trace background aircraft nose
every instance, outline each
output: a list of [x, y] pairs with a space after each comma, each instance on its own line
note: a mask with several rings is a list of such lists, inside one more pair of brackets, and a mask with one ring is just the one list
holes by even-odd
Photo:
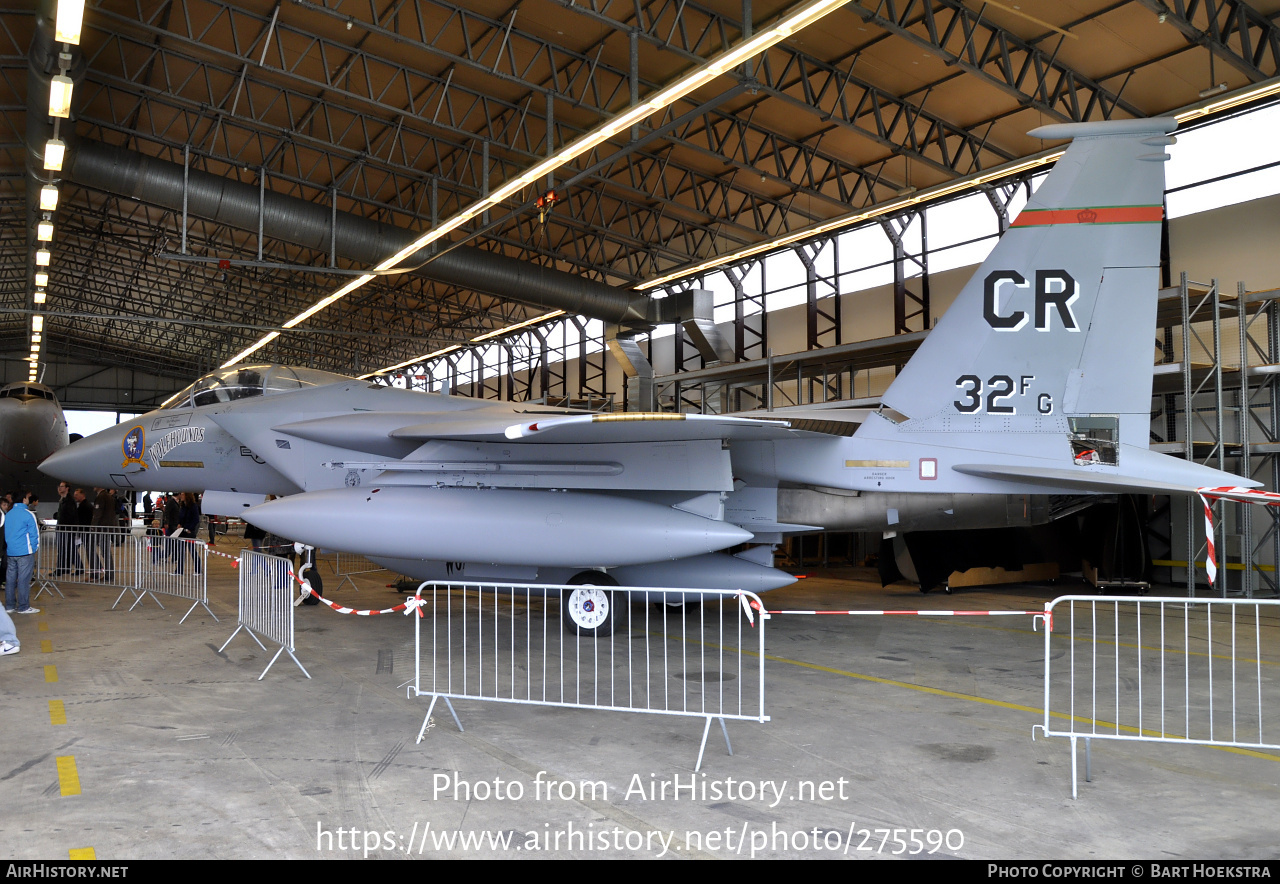
[[47, 475], [76, 485], [113, 487], [117, 484], [110, 475], [139, 471], [139, 466], [132, 464], [124, 468], [125, 458], [122, 448], [123, 438], [132, 425], [119, 425], [74, 442], [47, 458], [39, 466], [39, 470]]

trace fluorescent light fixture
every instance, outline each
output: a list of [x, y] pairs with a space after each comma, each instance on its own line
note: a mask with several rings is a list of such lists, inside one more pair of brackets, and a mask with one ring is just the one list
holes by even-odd
[[58, 187], [51, 185], [46, 185], [41, 188], [40, 193], [39, 204], [42, 211], [54, 211], [57, 206], [59, 194]]
[[40, 249], [35, 254], [35, 261], [38, 266], [49, 266], [51, 257], [50, 252], [46, 249]]
[[50, 242], [53, 237], [53, 224], [49, 221], [39, 221], [37, 227], [37, 239], [42, 242]]
[[803, 240], [860, 224], [878, 217], [899, 212], [923, 202], [936, 200], [955, 193], [976, 188], [986, 183], [1056, 162], [1065, 151], [1060, 148], [996, 167], [986, 172], [922, 190], [909, 192], [881, 204], [719, 256], [695, 265], [687, 265], [659, 277], [637, 284], [633, 289], [642, 291], [728, 264], [736, 263], [755, 255], [776, 250]]
[[557, 310], [496, 330], [492, 331], [470, 339], [472, 343], [478, 343], [505, 335], [514, 331], [564, 315], [565, 310]]
[[55, 24], [55, 39], [61, 42], [79, 45], [81, 36], [84, 6], [84, 0], [58, 0]]
[[48, 112], [49, 116], [69, 119], [73, 87], [73, 82], [69, 77], [59, 74], [52, 77], [50, 83], [50, 95]]
[[33, 300], [35, 304], [41, 304], [45, 303], [46, 299], [46, 295], [45, 291], [41, 290], [36, 290], [34, 294]]
[[45, 170], [52, 171], [62, 171], [65, 156], [66, 146], [64, 142], [57, 138], [52, 138], [47, 141], [45, 146], [43, 166]]
[[1173, 115], [1181, 124], [1193, 119], [1227, 110], [1268, 97], [1280, 94], [1280, 77], [1276, 77], [1259, 84], [1254, 84], [1230, 94], [1184, 110]]
[[409, 359], [397, 364], [378, 371], [368, 373], [359, 377], [361, 380], [370, 378], [380, 374], [409, 366], [420, 362], [424, 362], [447, 354], [462, 349], [462, 345], [458, 344], [454, 344], [425, 355]]
[[[633, 288], [641, 291], [722, 266], [735, 263], [751, 256], [781, 248], [801, 240], [855, 225], [874, 218], [893, 213], [927, 200], [935, 200], [960, 191], [974, 188], [993, 180], [1054, 162], [1061, 157], [1063, 150], [1056, 150], [992, 169], [985, 173], [901, 196], [886, 203], [718, 257], [696, 265], [689, 265], [659, 277], [642, 282]], [[1172, 114], [1181, 123], [1280, 94], [1280, 76], [1260, 84], [1256, 84], [1216, 100]]]
[[[567, 311], [561, 310], [556, 310], [474, 337], [470, 339], [470, 343], [479, 343], [496, 338], [527, 327], [565, 315]], [[460, 349], [464, 345], [456, 344], [425, 355], [421, 356], [360, 376], [361, 380], [419, 363], [428, 361], [435, 358]]]
[[[378, 272], [393, 268], [406, 258], [448, 234], [489, 209], [517, 195], [521, 190], [567, 163], [588, 152], [619, 132], [641, 122], [652, 114], [676, 102], [700, 86], [726, 72], [784, 39], [794, 31], [804, 27], [846, 4], [849, 0], [812, 0], [801, 4], [769, 28], [706, 62], [628, 111], [608, 120], [502, 186], [488, 196], [437, 225], [374, 268]], [[372, 275], [363, 275], [283, 325], [290, 328], [372, 279]], [[229, 367], [262, 347], [278, 333], [272, 333], [222, 365]], [[365, 376], [393, 370], [399, 366], [391, 366]]]
[[35, 331], [32, 335], [32, 341], [33, 347], [38, 347], [42, 337], [41, 333]]
[[229, 367], [242, 359], [255, 352], [262, 347], [279, 336], [280, 332], [271, 332], [255, 344], [235, 356], [222, 365], [223, 368]]
[[32, 316], [32, 331], [37, 333], [43, 331], [43, 316], [38, 314]]
[[48, 285], [48, 273], [43, 271], [35, 273], [34, 278], [35, 285], [42, 288]]

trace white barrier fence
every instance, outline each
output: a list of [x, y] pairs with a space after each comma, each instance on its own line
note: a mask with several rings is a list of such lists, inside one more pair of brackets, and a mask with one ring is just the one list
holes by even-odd
[[202, 606], [217, 621], [208, 604], [207, 566], [208, 552], [204, 542], [145, 535], [143, 528], [116, 528], [81, 526], [65, 526], [42, 531], [34, 578], [38, 586], [36, 597], [45, 592], [57, 592], [61, 597], [60, 582], [88, 583], [121, 590], [111, 608], [116, 607], [128, 592], [135, 596], [130, 611], [149, 595], [159, 607], [164, 608], [157, 595], [173, 596], [193, 603], [180, 622], [184, 621], [197, 606]]
[[[409, 695], [432, 697], [417, 740], [426, 732], [436, 700], [443, 699], [460, 731], [462, 727], [451, 701], [457, 699], [697, 717], [706, 720], [695, 770], [700, 768], [712, 721], [718, 719], [730, 754], [726, 719], [768, 722], [764, 702], [764, 625], [769, 615], [747, 606], [760, 600], [753, 594], [734, 591], [609, 588], [614, 629], [605, 636], [563, 628], [568, 595], [581, 587], [463, 582], [423, 584], [415, 627], [415, 672]], [[668, 604], [641, 604], [664, 597]]]
[[243, 629], [264, 651], [268, 650], [258, 636], [281, 645], [257, 680], [263, 679], [283, 651], [287, 653], [306, 677], [311, 678], [294, 653], [294, 623], [295, 577], [292, 563], [283, 558], [246, 549], [241, 551], [239, 563], [237, 628], [218, 650], [222, 652]]
[[369, 574], [388, 570], [371, 562], [362, 556], [340, 552], [336, 552], [334, 562], [334, 569], [335, 575], [341, 578], [337, 588], [339, 589], [348, 583], [358, 592], [359, 588], [351, 577], [354, 575]]
[[[1280, 670], [1276, 644], [1280, 634], [1280, 601], [1131, 597], [1063, 596], [1046, 605], [1044, 722], [1032, 731], [1070, 739], [1072, 794], [1077, 797], [1077, 742], [1085, 741], [1086, 781], [1091, 781], [1091, 744], [1094, 739], [1173, 743], [1260, 749], [1280, 749]], [[1058, 638], [1057, 660], [1051, 645]]]

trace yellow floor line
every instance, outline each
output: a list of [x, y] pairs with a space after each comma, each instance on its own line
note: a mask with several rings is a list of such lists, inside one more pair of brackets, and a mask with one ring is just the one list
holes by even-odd
[[43, 632], [48, 632], [48, 626], [47, 622], [41, 621], [38, 625], [38, 631]]
[[[972, 702], [1017, 711], [1033, 713], [1040, 718], [1044, 715], [1044, 709], [905, 682], [873, 676], [772, 655], [765, 655], [766, 660], [869, 682], [902, 688], [933, 695]], [[1159, 732], [1122, 725], [1118, 726], [1114, 723], [1056, 712], [1051, 712], [1049, 717], [1077, 722], [1093, 724], [1100, 729], [1159, 737]], [[1211, 746], [1219, 750], [1280, 763], [1280, 756], [1245, 748], [1221, 746]], [[1165, 734], [1171, 739], [1179, 739], [1176, 734]], [[757, 656], [752, 652], [744, 652], [744, 656]]]
[[94, 848], [89, 847], [69, 849], [69, 859], [74, 860], [96, 860], [96, 852]]
[[[943, 619], [930, 619], [930, 623], [970, 629], [980, 629], [1000, 631], [1021, 635], [1042, 634], [1036, 631], [1023, 628], [998, 626], [974, 622], [967, 618]], [[1212, 654], [1196, 651], [1189, 652], [1175, 648], [1164, 648], [1166, 655], [1179, 655], [1229, 661], [1233, 658], [1226, 654]], [[1159, 653], [1162, 649], [1157, 646], [1144, 645], [1122, 642], [1118, 644], [1112, 641], [1099, 638], [1098, 646], [1118, 647], [1148, 651]], [[1053, 632], [1051, 638], [1088, 644], [1089, 640], [1087, 635], [1072, 638], [1067, 632]], [[1280, 662], [1265, 659], [1243, 658], [1236, 658], [1236, 663], [1259, 664], [1266, 666], [1280, 666]]]
[[74, 756], [57, 756], [56, 764], [62, 796], [72, 796], [81, 794], [81, 788]]
[[41, 641], [41, 653], [52, 653], [53, 649], [51, 640], [46, 639]]
[[58, 676], [56, 666], [52, 665], [45, 665], [44, 667], [46, 683], [54, 683], [58, 681]]
[[63, 725], [67, 723], [64, 704], [62, 700], [51, 700], [48, 702], [51, 725]]

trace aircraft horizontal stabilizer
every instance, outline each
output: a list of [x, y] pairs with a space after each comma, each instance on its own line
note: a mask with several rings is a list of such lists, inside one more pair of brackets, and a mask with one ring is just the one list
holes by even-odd
[[1114, 468], [1082, 469], [1059, 468], [997, 464], [959, 464], [952, 467], [955, 471], [972, 476], [1042, 486], [1060, 491], [1105, 493], [1194, 494], [1200, 488], [1214, 484], [1258, 485], [1208, 467], [1143, 450], [1125, 450], [1123, 459], [1130, 462], [1130, 469], [1117, 472]]

